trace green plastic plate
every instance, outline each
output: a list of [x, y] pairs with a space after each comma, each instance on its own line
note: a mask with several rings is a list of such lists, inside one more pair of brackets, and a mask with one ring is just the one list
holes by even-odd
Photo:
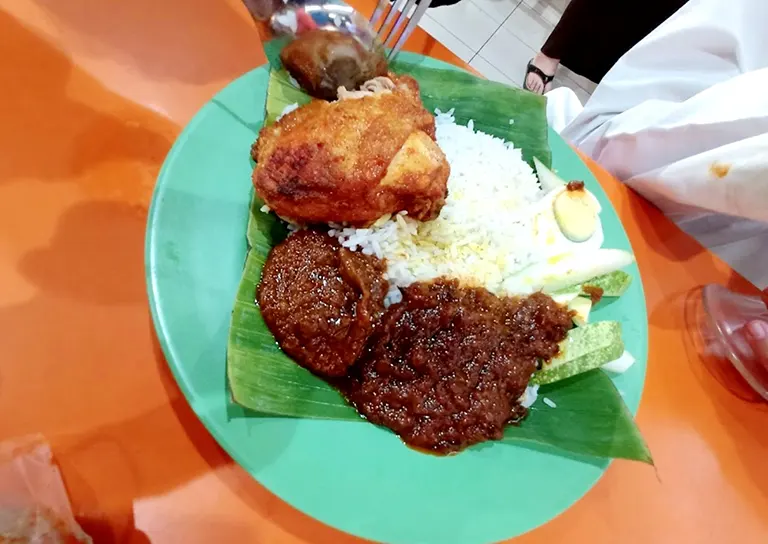
[[[230, 401], [225, 378], [226, 348], [230, 316], [246, 253], [245, 235], [251, 191], [250, 147], [263, 121], [268, 69], [263, 66], [234, 81], [201, 109], [177, 140], [165, 162], [157, 183], [148, 222], [146, 245], [146, 277], [154, 322], [165, 356], [189, 404], [215, 438], [251, 476], [294, 507], [331, 526], [365, 538], [390, 543], [470, 544], [498, 541], [524, 533], [554, 518], [584, 495], [605, 471], [609, 460], [575, 458], [547, 450], [496, 443], [444, 458], [419, 453], [404, 446], [394, 434], [360, 423], [248, 416]], [[647, 354], [646, 307], [637, 268], [632, 266], [633, 285], [623, 297], [594, 311], [594, 320], [617, 320], [623, 324], [625, 344], [638, 363], [614, 381], [632, 412], [636, 413], [643, 386]], [[627, 236], [607, 197], [582, 161], [556, 133], [549, 131], [554, 166], [565, 179], [582, 179], [601, 202], [606, 247], [631, 249]], [[443, 63], [416, 55], [405, 55], [409, 61], [439, 67]]]

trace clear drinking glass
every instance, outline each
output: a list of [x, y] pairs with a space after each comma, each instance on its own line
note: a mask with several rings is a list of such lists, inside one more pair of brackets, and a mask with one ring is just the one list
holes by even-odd
[[768, 357], [758, 355], [754, 349], [746, 329], [747, 324], [755, 320], [761, 320], [768, 323], [768, 307], [764, 298], [757, 296], [749, 296], [735, 293], [720, 285], [710, 284], [700, 289], [700, 310], [697, 324], [705, 355], [728, 361], [755, 391], [768, 402]]

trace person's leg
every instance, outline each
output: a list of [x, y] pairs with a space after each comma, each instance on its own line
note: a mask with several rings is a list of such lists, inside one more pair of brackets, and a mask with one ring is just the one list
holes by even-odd
[[[601, 8], [605, 0], [572, 0], [565, 10], [560, 20], [550, 34], [545, 43], [530, 63], [547, 76], [553, 76], [562, 58], [568, 54], [571, 48], [579, 48], [584, 39], [584, 27], [588, 18]], [[527, 70], [524, 87], [539, 94], [543, 94], [549, 90], [552, 85], [546, 83], [541, 76], [534, 71]]]
[[551, 87], [551, 81], [559, 64], [560, 60], [546, 56], [542, 52], [538, 52], [528, 65], [523, 88], [538, 94], [543, 94], [549, 91]]
[[[572, 0], [540, 51], [531, 63], [547, 75], [553, 75], [560, 63], [574, 72], [598, 83], [618, 59], [682, 6], [688, 0], [650, 0], [637, 4], [627, 4], [610, 0]], [[527, 73], [525, 86], [536, 93], [548, 91], [536, 74]]]

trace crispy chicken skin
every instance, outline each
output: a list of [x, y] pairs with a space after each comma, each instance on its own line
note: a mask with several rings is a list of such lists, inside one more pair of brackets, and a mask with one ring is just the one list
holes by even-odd
[[388, 213], [407, 211], [409, 216], [419, 220], [430, 220], [437, 216], [445, 202], [449, 167], [444, 155], [435, 142], [435, 120], [421, 103], [417, 81], [407, 76], [391, 76], [396, 89], [360, 98], [353, 98], [334, 102], [314, 101], [286, 115], [274, 124], [262, 129], [251, 151], [257, 165], [252, 176], [256, 192], [277, 215], [300, 224], [345, 223], [356, 226], [366, 226]]

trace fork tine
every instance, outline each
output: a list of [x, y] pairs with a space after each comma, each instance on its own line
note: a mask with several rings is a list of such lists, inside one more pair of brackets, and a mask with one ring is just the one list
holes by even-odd
[[378, 34], [377, 26], [381, 19], [384, 15], [386, 8], [389, 4], [389, 0], [379, 0], [377, 5], [370, 19], [371, 26]]
[[417, 8], [414, 13], [410, 18], [405, 28], [395, 44], [392, 48], [387, 58], [391, 60], [395, 57], [415, 28], [419, 21], [430, 5], [432, 0], [421, 0]]
[[392, 39], [393, 40], [397, 37], [402, 26], [409, 18], [409, 14], [413, 6], [417, 0], [407, 0], [407, 1], [402, 11], [399, 16], [386, 38], [382, 39], [382, 43], [386, 44], [388, 42]]
[[394, 18], [399, 12], [397, 8], [399, 4], [401, 4], [402, 0], [394, 0], [390, 9], [386, 17], [382, 26], [377, 32], [380, 38], [387, 27], [392, 23]]

